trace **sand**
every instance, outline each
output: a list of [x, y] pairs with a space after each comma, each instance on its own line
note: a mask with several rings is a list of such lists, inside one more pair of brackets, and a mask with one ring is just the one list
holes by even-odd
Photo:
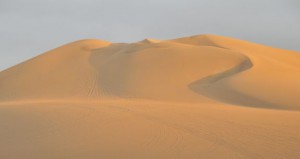
[[11, 159], [162, 159], [237, 158], [262, 158], [279, 159], [283, 158], [296, 159], [300, 157], [300, 53], [270, 47], [217, 35], [201, 35], [169, 40], [146, 39], [135, 43], [114, 43], [98, 40], [82, 40], [67, 44], [10, 68], [0, 72], [0, 158]]

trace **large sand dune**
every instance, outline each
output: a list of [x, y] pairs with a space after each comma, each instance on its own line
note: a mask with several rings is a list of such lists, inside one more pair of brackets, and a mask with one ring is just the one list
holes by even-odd
[[64, 159], [68, 158], [77, 159], [162, 159], [237, 158], [300, 158], [300, 53], [273, 48], [244, 41], [213, 35], [202, 35], [171, 40], [162, 40], [148, 39], [135, 43], [113, 43], [97, 40], [82, 40], [59, 47], [4, 71], [0, 72], [0, 158], [11, 159]]

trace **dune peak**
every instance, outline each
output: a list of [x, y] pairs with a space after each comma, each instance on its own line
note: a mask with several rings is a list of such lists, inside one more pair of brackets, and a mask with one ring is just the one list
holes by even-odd
[[155, 39], [151, 38], [147, 38], [141, 41], [138, 42], [140, 43], [158, 43], [162, 41]]

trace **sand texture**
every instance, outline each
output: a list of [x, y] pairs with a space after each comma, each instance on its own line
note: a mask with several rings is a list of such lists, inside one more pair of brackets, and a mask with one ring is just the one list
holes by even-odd
[[169, 40], [146, 39], [135, 43], [114, 43], [98, 40], [80, 40], [54, 49], [8, 69], [0, 72], [0, 159], [192, 159], [209, 158], [276, 159], [300, 159], [300, 53], [215, 35], [200, 35]]

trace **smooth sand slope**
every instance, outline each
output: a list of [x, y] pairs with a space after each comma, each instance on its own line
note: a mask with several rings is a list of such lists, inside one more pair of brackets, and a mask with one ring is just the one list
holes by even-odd
[[135, 43], [113, 43], [97, 40], [82, 40], [65, 45], [8, 69], [0, 73], [0, 158], [11, 159], [129, 159], [162, 159], [237, 158], [300, 158], [300, 53], [265, 46], [215, 35], [201, 35], [171, 40], [160, 40], [148, 39]]

